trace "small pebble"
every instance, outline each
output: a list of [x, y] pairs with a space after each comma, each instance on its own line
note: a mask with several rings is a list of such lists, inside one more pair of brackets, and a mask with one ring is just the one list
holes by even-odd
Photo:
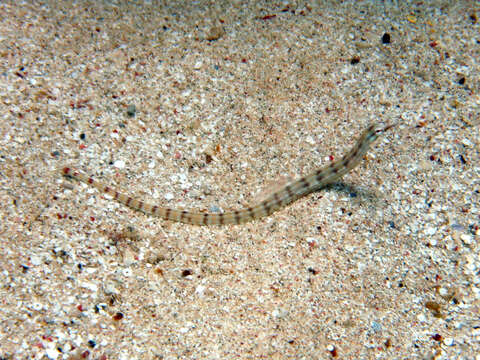
[[391, 36], [387, 33], [384, 33], [382, 37], [382, 43], [385, 44], [390, 44], [391, 40]]
[[417, 317], [418, 321], [421, 322], [425, 322], [426, 320], [426, 316], [422, 313], [420, 313]]
[[373, 321], [371, 324], [372, 329], [376, 332], [380, 332], [382, 329], [382, 327], [380, 323]]
[[123, 313], [119, 312], [117, 312], [113, 317], [113, 319], [117, 321], [121, 320], [124, 316]]
[[454, 223], [454, 224], [451, 225], [452, 229], [455, 230], [460, 231], [464, 230], [464, 227], [462, 225]]
[[182, 277], [187, 277], [192, 275], [193, 274], [192, 270], [188, 269], [186, 269], [182, 271]]
[[450, 338], [445, 338], [443, 342], [446, 346], [452, 346], [454, 343], [454, 339], [449, 337]]
[[460, 235], [460, 239], [467, 245], [471, 245], [473, 241], [472, 236], [468, 234], [463, 233], [465, 234]]
[[206, 287], [202, 285], [198, 285], [195, 290], [195, 293], [199, 295], [201, 297], [203, 297]]
[[127, 115], [130, 117], [134, 117], [136, 113], [136, 109], [135, 105], [129, 105], [127, 108]]
[[30, 260], [32, 264], [33, 265], [37, 266], [41, 264], [42, 262], [40, 257], [35, 255], [33, 256], [32, 256]]
[[128, 277], [132, 276], [132, 270], [130, 268], [126, 268], [122, 270], [122, 272], [123, 276]]
[[428, 235], [434, 235], [437, 231], [437, 229], [433, 227], [429, 227], [425, 229], [425, 234]]
[[57, 359], [59, 355], [59, 353], [57, 349], [53, 347], [48, 347], [45, 351], [45, 355], [50, 359]]
[[120, 169], [124, 169], [126, 164], [125, 165], [125, 161], [121, 160], [116, 160], [113, 165], [117, 168]]
[[79, 284], [81, 287], [89, 290], [95, 293], [98, 291], [98, 287], [95, 283], [87, 282], [83, 282]]
[[473, 143], [467, 138], [463, 138], [465, 139], [462, 139], [462, 144], [469, 148], [473, 147]]
[[206, 38], [209, 41], [213, 41], [217, 40], [222, 37], [225, 33], [225, 32], [223, 28], [219, 26], [215, 26], [210, 29], [209, 33]]

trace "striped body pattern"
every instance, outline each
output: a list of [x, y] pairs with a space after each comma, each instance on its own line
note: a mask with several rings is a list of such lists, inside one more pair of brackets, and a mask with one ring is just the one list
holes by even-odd
[[189, 224], [202, 225], [215, 224], [219, 225], [230, 224], [239, 224], [267, 216], [306, 195], [337, 181], [345, 174], [357, 166], [367, 152], [371, 144], [383, 133], [392, 127], [392, 125], [381, 127], [376, 124], [371, 124], [363, 133], [352, 149], [339, 160], [330, 164], [286, 185], [256, 205], [239, 210], [222, 213], [197, 212], [173, 209], [151, 204], [124, 194], [88, 176], [73, 168], [65, 167], [61, 170], [64, 176], [86, 183], [111, 196], [117, 201], [135, 210], [167, 220]]

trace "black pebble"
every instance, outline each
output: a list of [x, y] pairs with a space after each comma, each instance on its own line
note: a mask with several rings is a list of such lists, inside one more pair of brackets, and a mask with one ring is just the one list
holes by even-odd
[[187, 276], [192, 275], [192, 270], [188, 269], [184, 270], [182, 272], [182, 277], [186, 277]]
[[391, 40], [390, 34], [386, 33], [384, 33], [382, 37], [382, 43], [384, 44], [388, 44], [392, 41]]

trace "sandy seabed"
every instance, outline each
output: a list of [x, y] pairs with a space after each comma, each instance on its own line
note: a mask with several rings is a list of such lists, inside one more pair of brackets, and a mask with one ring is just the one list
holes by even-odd
[[[0, 6], [0, 300], [0, 359], [480, 359], [480, 95], [480, 8], [477, 1], [327, 1], [309, 2], [173, 1], [1, 1]], [[377, 141], [363, 161], [338, 184], [305, 197], [266, 218], [240, 225], [202, 227], [173, 223], [132, 211], [89, 186], [61, 177], [60, 168], [72, 165], [128, 194], [168, 207], [216, 212], [242, 208], [265, 197], [290, 179], [306, 174], [342, 156], [370, 122], [395, 123], [395, 128]]]

